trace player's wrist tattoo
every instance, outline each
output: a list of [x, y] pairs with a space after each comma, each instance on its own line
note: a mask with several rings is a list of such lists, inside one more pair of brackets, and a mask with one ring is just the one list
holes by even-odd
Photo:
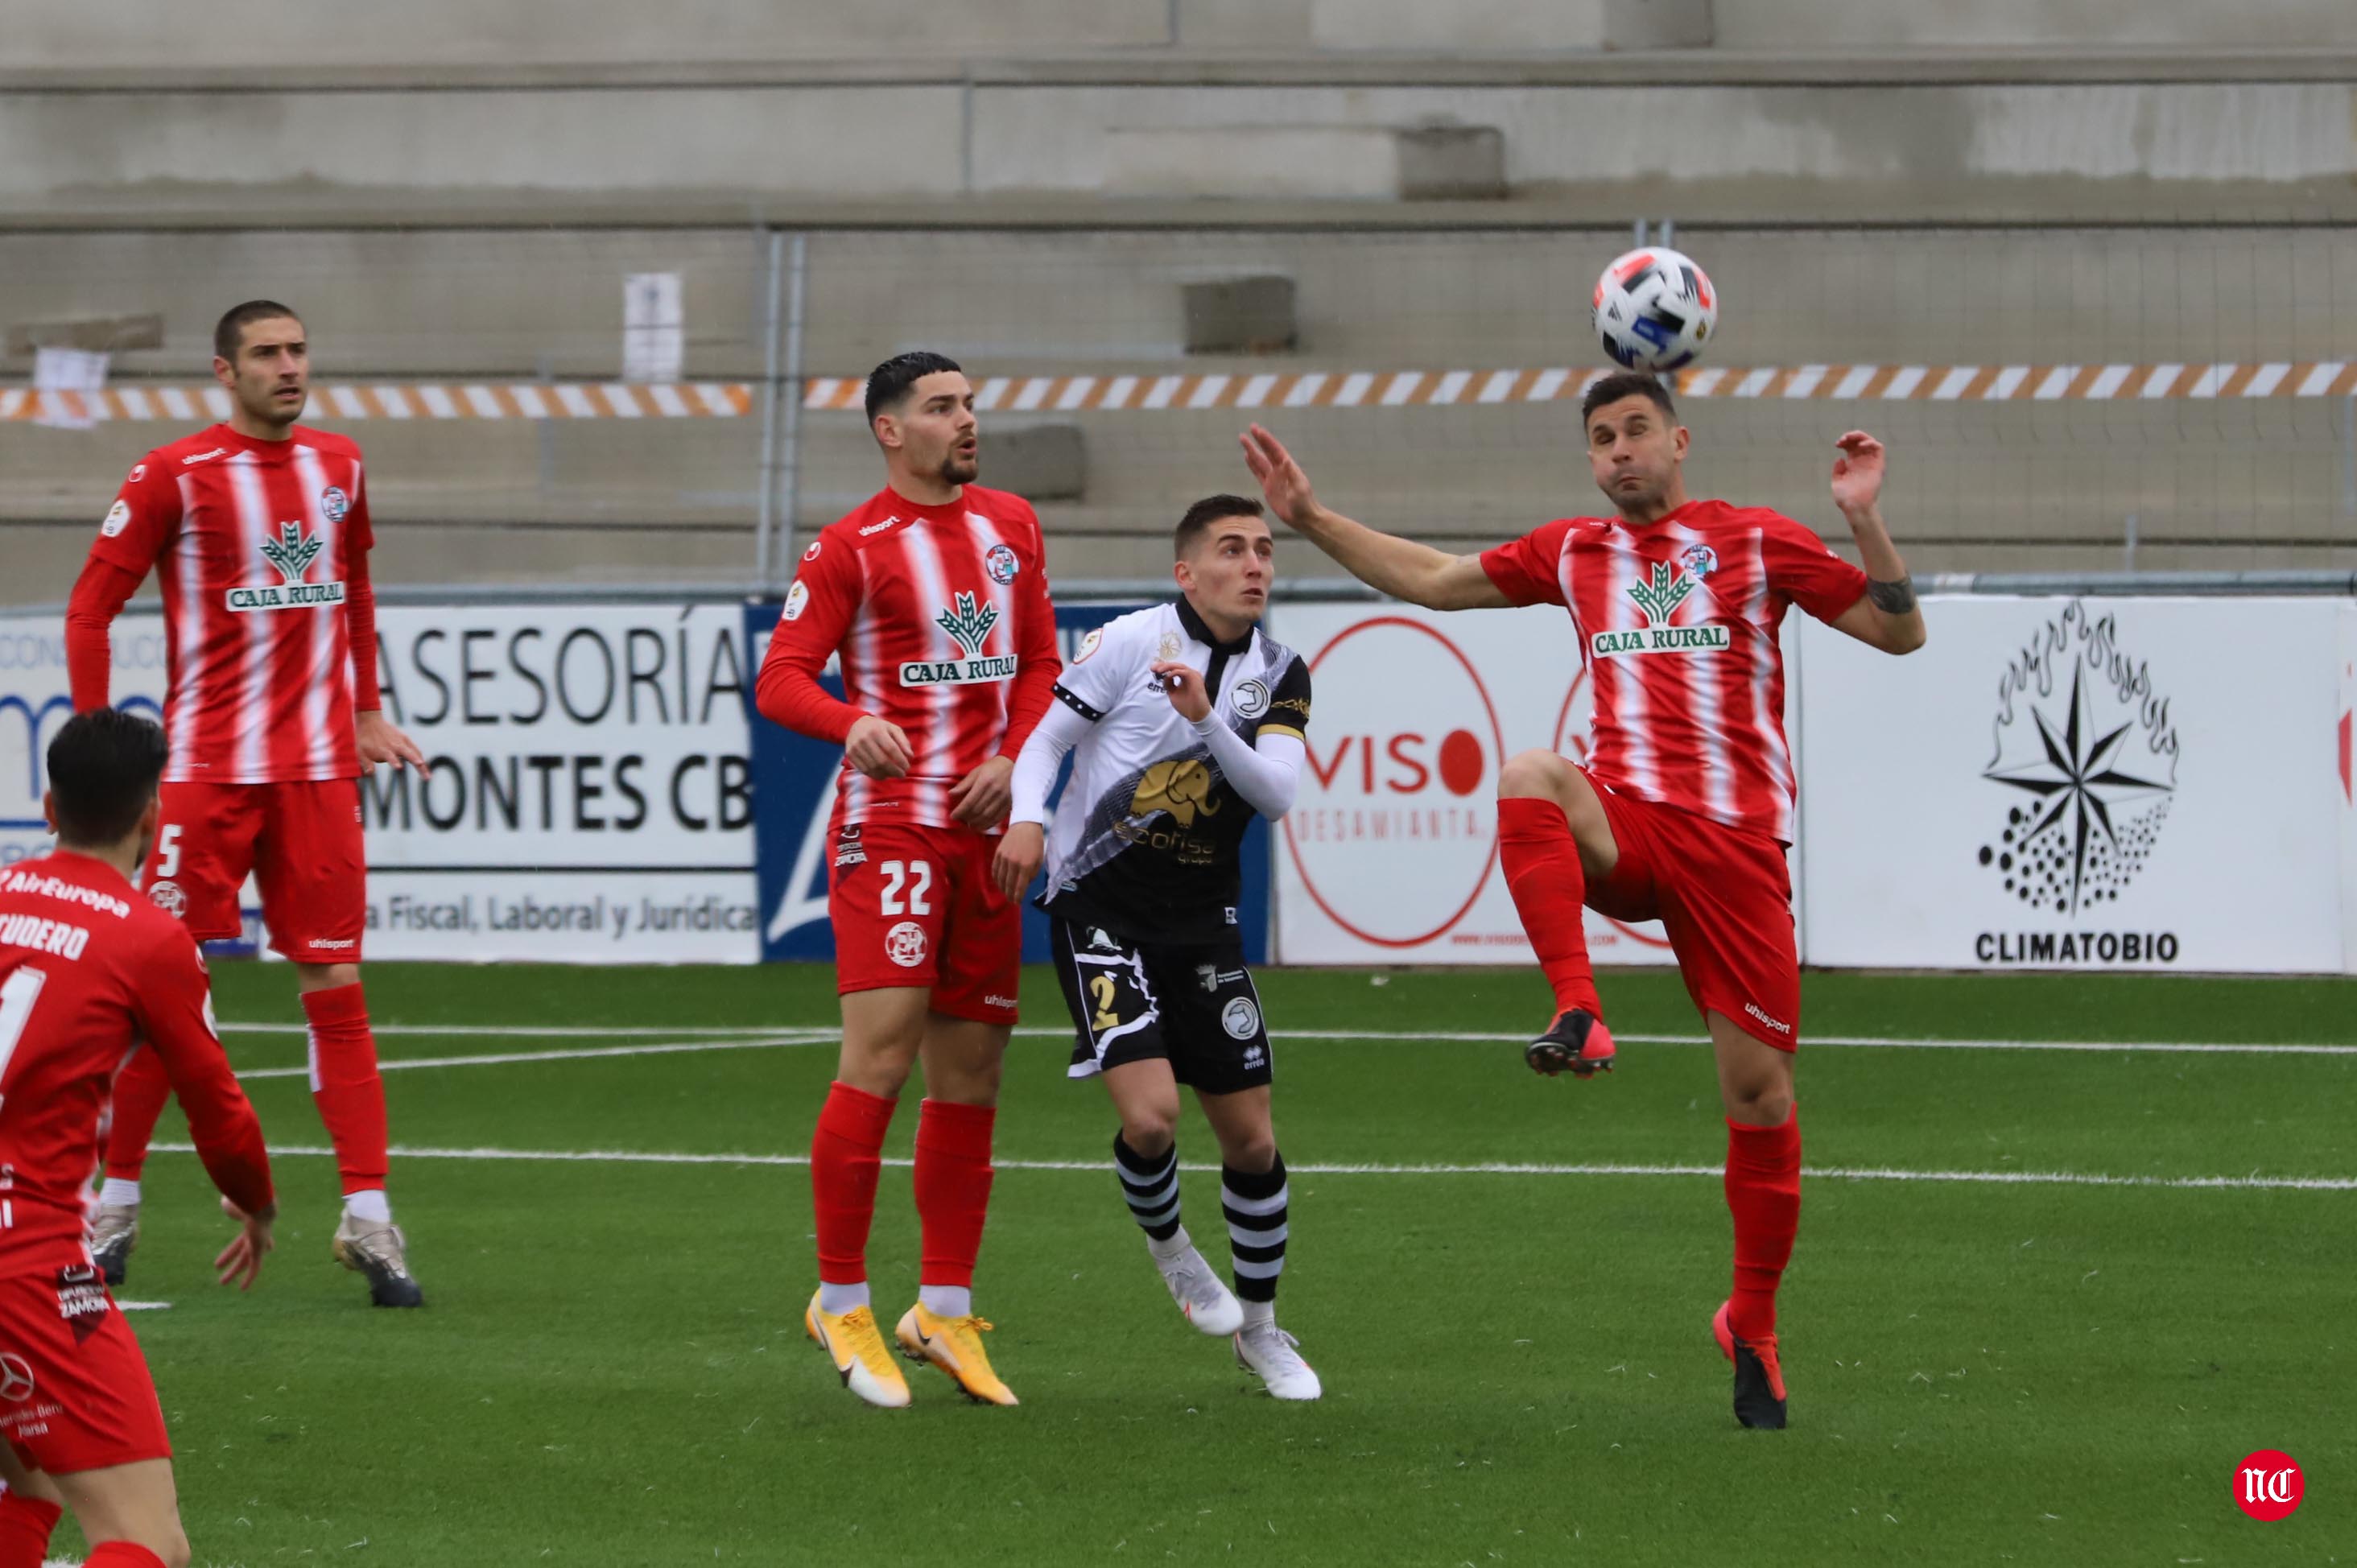
[[1892, 582], [1869, 580], [1867, 586], [1868, 596], [1877, 608], [1888, 614], [1901, 615], [1916, 608], [1917, 598], [1910, 575]]

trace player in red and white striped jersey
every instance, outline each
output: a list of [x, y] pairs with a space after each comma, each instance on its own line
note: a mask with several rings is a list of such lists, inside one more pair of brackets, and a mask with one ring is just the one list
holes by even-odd
[[[976, 485], [979, 446], [972, 388], [953, 360], [913, 352], [879, 365], [866, 382], [866, 413], [888, 465], [887, 489], [821, 533], [805, 553], [758, 681], [759, 711], [786, 727], [846, 747], [834, 812], [830, 903], [845, 1031], [838, 1071], [814, 1134], [812, 1163], [820, 1283], [805, 1321], [849, 1389], [873, 1404], [905, 1406], [909, 1394], [873, 1316], [865, 1264], [882, 1142], [910, 1068], [921, 1059], [925, 1076], [912, 1174], [923, 1239], [920, 1301], [899, 1322], [896, 1337], [912, 1359], [934, 1362], [980, 1402], [1016, 1403], [985, 1353], [970, 1292], [992, 1178], [990, 1154], [1001, 1060], [1017, 1007], [1021, 907], [996, 887], [989, 865], [1007, 811], [1014, 759], [1049, 705], [1059, 666], [1039, 524], [1028, 502]], [[847, 701], [828, 694], [818, 677], [838, 654]]]
[[1865, 562], [1864, 572], [1835, 556], [1807, 527], [1772, 511], [1688, 498], [1682, 472], [1689, 441], [1666, 387], [1645, 373], [1604, 376], [1582, 401], [1591, 472], [1617, 515], [1557, 521], [1482, 554], [1458, 556], [1367, 529], [1318, 505], [1302, 468], [1258, 425], [1244, 435], [1245, 456], [1274, 510], [1366, 583], [1437, 610], [1554, 603], [1569, 607], [1594, 688], [1593, 739], [1586, 769], [1545, 750], [1512, 757], [1500, 771], [1500, 857], [1523, 924], [1555, 993], [1557, 1015], [1524, 1053], [1537, 1071], [1590, 1076], [1614, 1059], [1585, 943], [1581, 903], [1622, 920], [1662, 919], [1714, 1046], [1729, 1135], [1725, 1188], [1735, 1228], [1734, 1292], [1712, 1323], [1722, 1350], [1736, 1362], [1735, 1412], [1745, 1425], [1784, 1426], [1786, 1397], [1776, 1354], [1775, 1297], [1798, 1225], [1800, 1144], [1792, 1083], [1802, 1001], [1785, 850], [1792, 838], [1796, 779], [1782, 726], [1783, 677], [1778, 628], [1791, 605], [1882, 651], [1904, 655], [1926, 635], [1907, 572], [1878, 511], [1884, 448], [1862, 431], [1840, 436], [1831, 485]]
[[[378, 1305], [421, 1304], [385, 1195], [388, 1133], [383, 1092], [359, 971], [366, 906], [358, 775], [380, 764], [424, 766], [422, 753], [382, 713], [368, 554], [373, 543], [361, 454], [352, 440], [297, 424], [307, 400], [308, 348], [304, 325], [285, 305], [254, 300], [229, 311], [216, 329], [214, 375], [233, 399], [229, 420], [150, 453], [130, 471], [102, 526], [68, 609], [67, 641], [75, 709], [87, 712], [109, 703], [109, 626], [152, 567], [161, 578], [169, 659], [163, 825], [142, 876], [147, 897], [205, 941], [241, 932], [240, 887], [254, 873], [273, 947], [293, 961], [309, 1026], [313, 1096], [335, 1146], [346, 1208], [333, 1255], [366, 1277]], [[120, 1075], [93, 1246], [110, 1283], [121, 1283], [136, 1231], [142, 1165], [169, 1087], [151, 1055], [138, 1055]]]

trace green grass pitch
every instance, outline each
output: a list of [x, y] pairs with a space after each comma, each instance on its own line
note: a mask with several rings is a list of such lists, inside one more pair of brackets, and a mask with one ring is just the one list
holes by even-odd
[[[608, 1155], [801, 1156], [833, 1068], [826, 971], [375, 967], [369, 981], [388, 1062], [576, 1050], [547, 1060], [424, 1066], [389, 1073], [395, 1201], [430, 1307], [380, 1313], [326, 1254], [337, 1208], [329, 1159], [283, 1152], [281, 1248], [249, 1297], [214, 1287], [206, 1266], [227, 1230], [192, 1156], [158, 1154], [125, 1300], [171, 1303], [134, 1316], [172, 1426], [195, 1561], [213, 1564], [1008, 1564], [2239, 1563], [2356, 1562], [2357, 1054], [1909, 1047], [1831, 1042], [1834, 1036], [2008, 1041], [2357, 1043], [2357, 984], [2169, 978], [1810, 976], [1800, 1098], [1810, 1178], [1781, 1318], [1793, 1426], [1780, 1434], [1738, 1430], [1706, 1321], [1727, 1288], [1729, 1233], [1717, 1175], [1726, 1142], [1706, 1049], [1674, 976], [1608, 975], [1605, 995], [1624, 1043], [1618, 1072], [1589, 1083], [1534, 1079], [1512, 1043], [1445, 1037], [1527, 1028], [1544, 1015], [1529, 973], [1270, 972], [1262, 982], [1277, 1054], [1277, 1130], [1294, 1175], [1293, 1244], [1279, 1309], [1327, 1384], [1321, 1404], [1279, 1407], [1172, 1310], [1106, 1170], [1113, 1123], [1100, 1089], [1064, 1079], [1065, 1040], [1028, 1034], [1010, 1052], [977, 1304], [1019, 1410], [969, 1407], [937, 1372], [912, 1372], [913, 1409], [870, 1412], [843, 1391], [800, 1326], [813, 1280], [806, 1172], [791, 1163], [621, 1161]], [[297, 1032], [228, 1032], [274, 1147], [319, 1149]], [[882, 1316], [914, 1299], [915, 1225], [905, 1169], [887, 1169], [870, 1260]], [[2288, 1521], [2257, 1524], [2230, 1504], [2235, 1462], [2273, 1446], [2304, 1466], [2308, 1500]], [[243, 964], [218, 973], [220, 1013], [235, 1026], [300, 1021], [285, 969]], [[1187, 1176], [1189, 1228], [1224, 1266], [1215, 1175]], [[625, 1056], [720, 1030], [785, 1029], [797, 1042]], [[1026, 975], [1029, 1026], [1063, 1022], [1045, 972]], [[2178, 1177], [2331, 1178], [2339, 1187], [2182, 1186]], [[1191, 1111], [1179, 1154], [1197, 1168], [1217, 1156]], [[886, 1152], [908, 1155], [912, 1109]]]

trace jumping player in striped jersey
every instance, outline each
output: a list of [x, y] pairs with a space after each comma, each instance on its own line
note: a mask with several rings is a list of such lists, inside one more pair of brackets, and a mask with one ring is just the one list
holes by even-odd
[[1924, 619], [1878, 506], [1885, 470], [1883, 446], [1859, 430], [1839, 437], [1831, 486], [1866, 564], [1863, 572], [1835, 556], [1807, 527], [1772, 511], [1688, 498], [1682, 468], [1690, 444], [1666, 386], [1642, 372], [1602, 377], [1583, 398], [1583, 432], [1593, 475], [1616, 515], [1556, 521], [1481, 554], [1458, 556], [1368, 529], [1319, 505], [1304, 472], [1272, 435], [1255, 425], [1243, 437], [1247, 461], [1274, 510], [1371, 586], [1436, 610], [1555, 603], [1569, 608], [1594, 689], [1593, 742], [1585, 769], [1547, 750], [1510, 758], [1500, 775], [1500, 857], [1523, 924], [1555, 994], [1556, 1016], [1524, 1052], [1535, 1070], [1587, 1077], [1610, 1068], [1614, 1055], [1585, 945], [1581, 903], [1622, 921], [1661, 918], [1713, 1044], [1729, 1133], [1724, 1188], [1734, 1223], [1734, 1289], [1711, 1325], [1721, 1351], [1735, 1363], [1734, 1412], [1745, 1426], [1783, 1427], [1787, 1403], [1776, 1348], [1776, 1294], [1797, 1228], [1801, 1149], [1792, 1088], [1801, 1002], [1786, 850], [1792, 840], [1796, 781], [1782, 726], [1783, 671], [1777, 631], [1791, 605], [1881, 651], [1904, 655], [1924, 643]]
[[[213, 374], [232, 399], [230, 419], [150, 453], [131, 469], [95, 539], [67, 612], [67, 645], [74, 708], [88, 713], [109, 703], [109, 627], [152, 567], [160, 575], [169, 657], [162, 824], [141, 878], [145, 895], [202, 942], [241, 933], [240, 887], [254, 873], [272, 947], [292, 961], [309, 1027], [311, 1090], [336, 1153], [345, 1208], [332, 1255], [366, 1278], [375, 1305], [422, 1305], [386, 1196], [388, 1132], [384, 1096], [359, 970], [367, 904], [358, 776], [381, 764], [424, 766], [419, 748], [382, 713], [369, 553], [373, 542], [361, 449], [349, 438], [301, 426], [310, 371], [305, 324], [284, 304], [253, 300], [228, 311], [215, 330]], [[110, 1283], [121, 1284], [137, 1233], [142, 1165], [170, 1086], [152, 1052], [133, 1056], [118, 1079], [92, 1250]]]
[[[887, 464], [888, 487], [820, 534], [804, 553], [757, 683], [760, 713], [788, 728], [846, 748], [834, 817], [829, 901], [845, 1031], [837, 1073], [813, 1138], [812, 1172], [820, 1283], [804, 1317], [846, 1388], [873, 1405], [902, 1407], [910, 1396], [874, 1317], [865, 1261], [883, 1142], [911, 1066], [924, 1067], [912, 1179], [921, 1230], [920, 1298], [899, 1321], [895, 1338], [910, 1359], [937, 1365], [978, 1402], [1017, 1402], [988, 1362], [970, 1293], [993, 1177], [990, 1157], [1001, 1062], [1017, 1007], [1021, 908], [993, 885], [989, 863], [1008, 807], [1015, 757], [1049, 705], [1059, 666], [1039, 524], [1028, 502], [977, 485], [979, 435], [971, 384], [953, 360], [913, 352], [880, 364], [866, 381], [866, 412]], [[839, 654], [845, 699], [820, 685], [822, 670]]]

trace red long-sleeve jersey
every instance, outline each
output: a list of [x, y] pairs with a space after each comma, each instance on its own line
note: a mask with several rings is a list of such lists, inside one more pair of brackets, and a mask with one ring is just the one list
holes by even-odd
[[[823, 532], [805, 553], [760, 671], [756, 700], [762, 714], [788, 728], [839, 746], [858, 719], [870, 714], [898, 725], [909, 737], [913, 766], [902, 779], [877, 781], [845, 766], [838, 783], [837, 823], [888, 821], [938, 827], [952, 826], [949, 794], [955, 783], [995, 755], [1013, 758], [1048, 708], [1060, 668], [1039, 524], [1029, 504], [1012, 495], [969, 485], [956, 503], [921, 507], [888, 489]], [[820, 673], [838, 652], [847, 701], [834, 699], [819, 683]]]
[[360, 775], [353, 714], [381, 706], [372, 596], [366, 562], [372, 540], [360, 448], [347, 438], [296, 425], [285, 442], [261, 442], [218, 424], [152, 452], [132, 469], [102, 522], [70, 604], [66, 626], [69, 671], [77, 712], [106, 705], [109, 678], [108, 627], [151, 567], [161, 567], [170, 675], [165, 725], [171, 747], [167, 780], [227, 783], [339, 779]]
[[118, 1067], [142, 1043], [157, 1052], [186, 1113], [201, 1158], [216, 1187], [248, 1213], [268, 1207], [274, 1197], [262, 1130], [218, 1040], [203, 958], [184, 927], [135, 891], [122, 873], [94, 858], [62, 851], [0, 871], [0, 1279], [88, 1263], [82, 1193], [100, 1160], [98, 1128]]

